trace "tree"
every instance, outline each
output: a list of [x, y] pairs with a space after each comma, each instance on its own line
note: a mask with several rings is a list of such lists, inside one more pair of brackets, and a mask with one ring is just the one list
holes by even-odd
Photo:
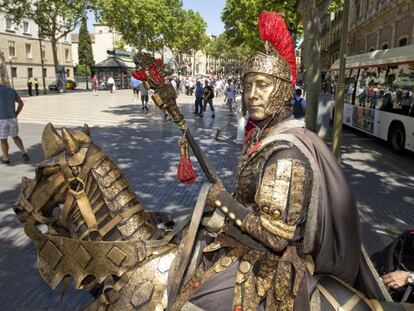
[[[132, 0], [95, 0], [96, 10], [98, 17], [121, 34], [126, 43], [140, 50], [145, 49], [149, 51], [162, 49], [165, 42], [165, 35], [168, 24], [172, 19], [171, 13], [172, 9], [172, 5], [166, 0], [142, 0], [138, 1]], [[180, 2], [172, 1], [171, 2], [180, 4]]]
[[3, 85], [10, 86], [10, 84], [7, 70], [5, 58], [3, 53], [1, 51], [0, 54], [0, 81]]
[[178, 0], [142, 0], [138, 1], [132, 0], [95, 0], [97, 14], [104, 21], [119, 32], [128, 44], [140, 50], [144, 49], [148, 51], [161, 51], [161, 56], [165, 47], [170, 48], [177, 59], [181, 62], [183, 53], [191, 54], [202, 47], [206, 39], [205, 31], [206, 25], [200, 14], [189, 10], [182, 9], [182, 1]]
[[295, 39], [301, 38], [303, 32], [303, 48], [304, 64], [306, 71], [306, 94], [308, 106], [306, 113], [306, 124], [309, 129], [316, 131], [317, 112], [319, 100], [321, 68], [320, 67], [320, 40], [319, 35], [320, 23], [320, 19], [327, 11], [330, 5], [333, 11], [338, 10], [341, 6], [343, 0], [322, 0], [297, 0], [293, 1], [271, 0], [227, 0], [225, 7], [222, 13], [222, 19], [225, 25], [225, 32], [233, 46], [240, 46], [243, 42], [254, 50], [263, 50], [263, 45], [260, 41], [258, 34], [257, 25], [258, 15], [263, 11], [277, 11], [281, 13], [290, 29], [294, 32], [292, 34]]
[[57, 73], [59, 64], [58, 57], [58, 51], [57, 44], [58, 40], [64, 37], [74, 30], [78, 26], [87, 7], [86, 0], [3, 0], [2, 8], [15, 22], [19, 22], [24, 16], [34, 20], [39, 28], [39, 36], [50, 39], [52, 47], [54, 64], [56, 73]]
[[90, 67], [94, 65], [94, 61], [91, 40], [90, 35], [87, 29], [87, 17], [83, 15], [81, 25], [79, 32], [78, 55], [79, 61], [79, 65], [87, 67], [86, 68], [86, 73], [90, 73]]
[[168, 43], [170, 48], [177, 57], [181, 63], [183, 54], [191, 54], [194, 56], [195, 52], [203, 48], [207, 44], [209, 39], [205, 33], [206, 28], [206, 24], [200, 14], [191, 10], [183, 10], [181, 14], [181, 22], [180, 27], [175, 35], [175, 40]]

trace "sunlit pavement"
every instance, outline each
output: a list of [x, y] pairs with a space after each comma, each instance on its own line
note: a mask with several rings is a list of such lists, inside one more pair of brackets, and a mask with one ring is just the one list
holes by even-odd
[[[192, 210], [199, 190], [205, 179], [199, 166], [193, 157], [193, 163], [199, 177], [193, 185], [180, 184], [175, 178], [179, 155], [177, 141], [182, 134], [171, 121], [165, 121], [161, 112], [151, 103], [148, 114], [141, 109], [141, 104], [133, 102], [132, 91], [126, 90], [111, 94], [105, 90], [95, 97], [90, 93], [69, 93], [60, 95], [25, 98], [25, 107], [19, 119], [21, 136], [32, 158], [30, 164], [23, 163], [15, 146], [11, 145], [11, 166], [0, 166], [0, 261], [0, 300], [5, 310], [78, 310], [90, 300], [89, 295], [70, 289], [60, 305], [60, 290], [52, 291], [40, 277], [36, 267], [36, 259], [33, 245], [24, 234], [22, 225], [17, 221], [10, 207], [18, 196], [21, 176], [33, 177], [35, 165], [42, 160], [41, 134], [45, 124], [50, 121], [59, 128], [65, 126], [71, 128], [89, 124], [94, 141], [104, 149], [119, 165], [143, 204], [147, 209], [171, 212], [176, 217], [181, 218]], [[372, 253], [384, 247], [394, 232], [414, 225], [414, 158], [411, 154], [404, 156], [395, 156], [380, 142], [367, 136], [356, 135], [353, 131], [345, 130], [343, 165], [360, 209], [363, 236], [368, 252]], [[234, 189], [235, 173], [240, 146], [233, 142], [236, 136], [236, 118], [228, 116], [222, 97], [214, 99], [216, 110], [216, 118], [212, 120], [209, 107], [203, 119], [193, 116], [194, 98], [182, 94], [177, 100], [195, 137], [224, 181], [229, 191]], [[214, 138], [218, 127], [222, 131], [218, 142]]]

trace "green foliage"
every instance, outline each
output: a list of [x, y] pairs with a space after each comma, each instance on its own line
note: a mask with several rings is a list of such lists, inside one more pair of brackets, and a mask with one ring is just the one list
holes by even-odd
[[179, 26], [175, 35], [175, 39], [168, 43], [169, 47], [176, 51], [180, 53], [190, 53], [201, 49], [208, 43], [209, 39], [205, 33], [206, 28], [206, 24], [200, 14], [191, 10], [183, 10], [181, 14], [179, 22], [178, 20]]
[[300, 17], [297, 12], [297, 1], [261, 0], [227, 0], [221, 17], [225, 25], [225, 32], [233, 47], [237, 47], [242, 44], [244, 44], [251, 50], [263, 50], [263, 43], [260, 41], [258, 33], [258, 17], [261, 11], [275, 11], [280, 13], [284, 18], [288, 25], [294, 26], [295, 30], [294, 36], [297, 37], [301, 35], [302, 29], [300, 22]]
[[180, 53], [187, 53], [201, 48], [205, 39], [205, 31], [206, 25], [199, 13], [183, 9], [181, 0], [142, 0], [138, 1], [132, 0], [95, 0], [96, 11], [101, 20], [107, 23], [119, 32], [122, 36], [126, 43], [137, 48], [139, 50], [145, 49], [150, 51], [155, 50], [161, 50], [166, 46]]
[[94, 63], [93, 54], [91, 40], [89, 33], [87, 29], [87, 19], [85, 15], [82, 19], [82, 21], [81, 26], [79, 32], [78, 55], [79, 59], [79, 64], [87, 66], [89, 69]]
[[88, 74], [88, 76], [91, 72], [90, 67], [88, 65], [82, 64], [80, 64], [75, 67], [75, 71], [77, 75], [84, 75]]

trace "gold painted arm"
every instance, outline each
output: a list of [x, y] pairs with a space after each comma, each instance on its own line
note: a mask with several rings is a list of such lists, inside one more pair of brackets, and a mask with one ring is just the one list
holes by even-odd
[[311, 179], [307, 167], [299, 160], [291, 158], [286, 158], [270, 162], [265, 168], [263, 176], [255, 199], [258, 212], [249, 214], [243, 221], [241, 226], [243, 230], [275, 251], [280, 251], [284, 250], [291, 240], [300, 238], [297, 232], [297, 226], [302, 222], [307, 204], [307, 193]]

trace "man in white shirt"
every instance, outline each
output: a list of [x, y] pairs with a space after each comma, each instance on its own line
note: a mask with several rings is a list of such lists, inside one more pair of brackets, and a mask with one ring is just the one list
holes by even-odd
[[113, 93], [113, 90], [115, 82], [112, 76], [110, 76], [107, 81], [108, 87], [111, 93]]
[[235, 92], [234, 87], [232, 83], [231, 79], [229, 79], [225, 89], [225, 101], [229, 109], [229, 116], [233, 115], [233, 111], [232, 106], [234, 100], [234, 96]]

